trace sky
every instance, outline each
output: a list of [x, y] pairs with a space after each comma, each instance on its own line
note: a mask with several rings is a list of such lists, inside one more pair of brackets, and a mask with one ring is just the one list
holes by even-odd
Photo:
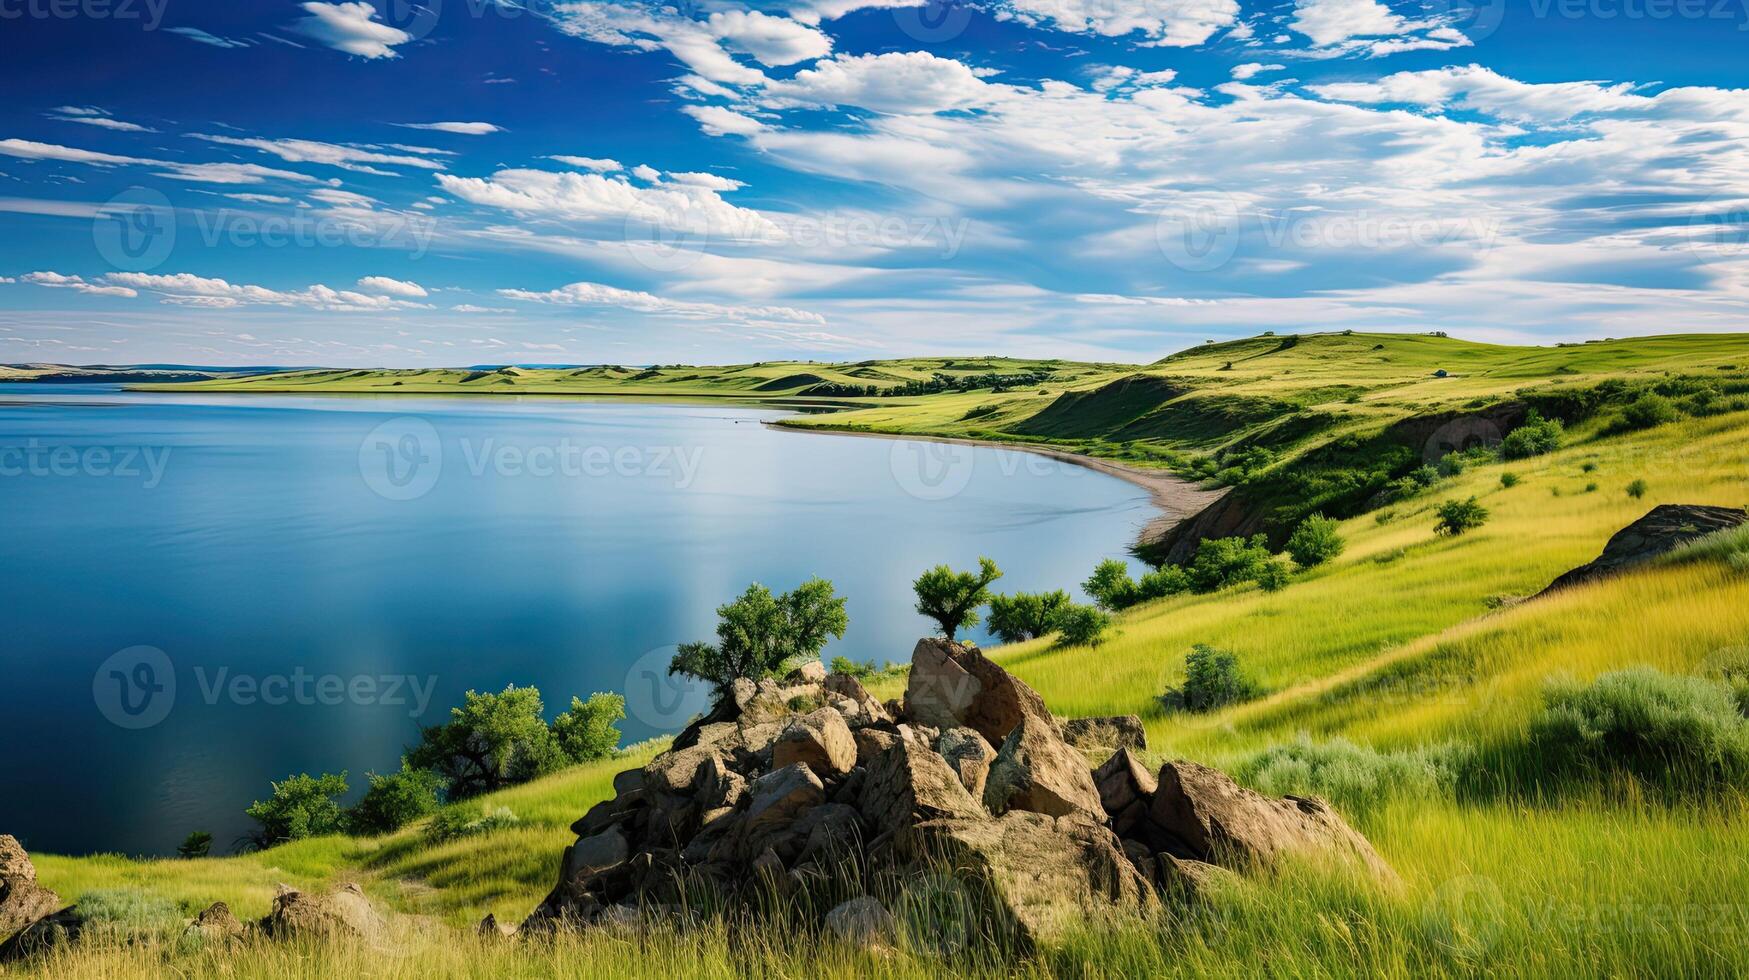
[[1749, 328], [1749, 0], [936, 0], [803, 0], [302, 2], [275, 0], [0, 0], [0, 362], [370, 366], [699, 363], [985, 353], [1141, 362], [1214, 338], [1321, 330], [1433, 331], [1503, 344]]

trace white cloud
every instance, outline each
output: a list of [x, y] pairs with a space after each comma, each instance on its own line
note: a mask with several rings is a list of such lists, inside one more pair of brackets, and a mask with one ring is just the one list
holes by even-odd
[[68, 288], [84, 294], [128, 298], [132, 298], [138, 295], [134, 289], [118, 286], [104, 286], [87, 282], [81, 276], [42, 271], [26, 274], [20, 278], [24, 282], [52, 288]]
[[370, 3], [361, 1], [338, 3], [307, 2], [300, 5], [310, 15], [294, 22], [286, 29], [312, 38], [336, 50], [368, 59], [397, 57], [394, 47], [412, 41], [412, 34], [375, 21], [376, 10]]
[[60, 106], [48, 113], [49, 118], [59, 121], [76, 123], [123, 132], [157, 132], [153, 129], [139, 124], [116, 119], [106, 110], [91, 106]]
[[1409, 19], [1397, 14], [1381, 0], [1297, 0], [1290, 28], [1310, 39], [1325, 55], [1359, 53], [1375, 57], [1412, 50], [1442, 50], [1468, 46], [1473, 42], [1442, 18]]
[[417, 283], [378, 276], [368, 276], [358, 279], [357, 286], [362, 290], [407, 298], [424, 298], [429, 295], [426, 289]]
[[295, 182], [315, 182], [315, 178], [299, 173], [263, 167], [251, 164], [219, 163], [185, 163], [124, 156], [26, 140], [0, 139], [0, 154], [26, 159], [68, 162], [101, 167], [132, 165], [162, 168], [158, 175], [172, 180], [219, 184], [254, 184], [272, 180]]
[[432, 170], [441, 169], [444, 165], [419, 155], [388, 154], [366, 146], [327, 143], [313, 140], [244, 138], [205, 134], [189, 134], [194, 138], [222, 145], [250, 148], [279, 157], [287, 162], [320, 164], [382, 176], [392, 176], [391, 172], [380, 170], [369, 164], [411, 167]]
[[605, 158], [596, 158], [568, 155], [551, 155], [544, 158], [570, 166], [597, 172], [606, 173], [622, 170], [622, 165], [616, 160]]
[[459, 304], [451, 307], [452, 312], [468, 314], [514, 314], [516, 310], [509, 308], [486, 307], [473, 304]]
[[998, 16], [1010, 17], [1033, 26], [1048, 26], [1060, 31], [1117, 37], [1139, 32], [1159, 46], [1195, 46], [1206, 42], [1218, 31], [1234, 24], [1240, 11], [1238, 0], [1007, 0], [998, 10]]
[[311, 285], [301, 290], [281, 291], [257, 285], [234, 284], [222, 279], [201, 277], [186, 273], [160, 274], [118, 272], [105, 274], [103, 280], [122, 288], [146, 290], [158, 293], [163, 301], [178, 305], [219, 309], [227, 309], [255, 305], [300, 307], [335, 312], [373, 312], [428, 307], [390, 296], [368, 294], [349, 290], [336, 290], [321, 284]]
[[283, 196], [254, 193], [233, 193], [225, 195], [230, 198], [248, 203], [284, 205], [292, 203], [291, 199]]
[[165, 28], [167, 33], [179, 35], [202, 44], [225, 49], [238, 49], [252, 47], [250, 41], [217, 36], [198, 28], [184, 26]]
[[706, 106], [688, 105], [681, 107], [681, 111], [694, 118], [707, 135], [716, 136], [734, 135], [743, 136], [752, 136], [767, 129], [766, 124], [747, 115], [719, 106]]
[[1523, 122], [1557, 122], [1587, 113], [1650, 109], [1658, 100], [1634, 94], [1632, 83], [1605, 85], [1595, 82], [1526, 83], [1502, 76], [1487, 68], [1475, 64], [1428, 71], [1398, 73], [1370, 82], [1331, 83], [1308, 87], [1319, 96], [1336, 101], [1364, 103], [1401, 103], [1436, 109], [1454, 107], [1488, 113], [1499, 118]]
[[777, 227], [759, 212], [741, 208], [722, 199], [717, 190], [692, 184], [664, 183], [642, 188], [622, 178], [601, 175], [513, 169], [498, 171], [489, 178], [469, 178], [440, 173], [436, 178], [444, 191], [471, 203], [498, 208], [528, 217], [587, 222], [620, 222], [623, 235], [625, 221], [635, 221], [670, 231], [734, 239], [779, 235]]
[[503, 131], [500, 126], [484, 122], [434, 122], [430, 123], [401, 123], [393, 124], [404, 128], [435, 131], [461, 135], [487, 135]]
[[514, 289], [500, 289], [499, 293], [508, 298], [525, 301], [568, 305], [611, 306], [642, 313], [697, 319], [711, 319], [744, 322], [768, 322], [825, 325], [826, 319], [817, 313], [783, 306], [738, 306], [677, 300], [657, 296], [648, 292], [627, 290], [590, 282], [578, 282], [553, 290], [542, 292]]
[[379, 203], [375, 198], [342, 189], [329, 187], [313, 190], [307, 195], [310, 199], [339, 208], [347, 208], [370, 209]]
[[710, 14], [706, 24], [711, 34], [727, 43], [732, 48], [750, 55], [763, 64], [778, 66], [824, 57], [832, 48], [831, 40], [819, 31], [790, 18], [773, 16], [757, 11], [730, 10]]
[[765, 85], [763, 101], [770, 106], [856, 106], [886, 113], [931, 113], [963, 108], [988, 100], [988, 86], [963, 63], [921, 52], [840, 57], [816, 63], [814, 67], [797, 72], [791, 80], [773, 80]]
[[1284, 65], [1276, 64], [1246, 63], [1235, 66], [1232, 71], [1232, 77], [1237, 80], [1248, 80], [1264, 72], [1280, 71], [1285, 69]]
[[111, 166], [153, 163], [148, 160], [20, 139], [0, 139], [0, 154], [26, 159], [71, 162], [100, 166]]

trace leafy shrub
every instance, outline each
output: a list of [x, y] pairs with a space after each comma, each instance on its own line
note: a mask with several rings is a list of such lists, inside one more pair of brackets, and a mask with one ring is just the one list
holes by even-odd
[[500, 694], [466, 692], [463, 706], [452, 708], [449, 722], [421, 729], [421, 741], [407, 753], [408, 766], [435, 771], [443, 778], [448, 799], [457, 800], [496, 790], [556, 771], [569, 763], [567, 757], [544, 720], [541, 697], [537, 688], [509, 686]]
[[830, 662], [829, 667], [832, 672], [861, 679], [871, 676], [878, 671], [878, 666], [873, 662], [857, 662], [843, 656], [834, 656]]
[[185, 927], [185, 920], [178, 906], [170, 899], [144, 890], [115, 888], [92, 890], [80, 895], [77, 905], [82, 924], [80, 928], [81, 942], [86, 944], [109, 943], [157, 939], [175, 939]]
[[273, 792], [269, 800], [253, 802], [244, 812], [259, 826], [244, 838], [244, 844], [255, 849], [263, 849], [294, 840], [340, 833], [345, 830], [345, 814], [337, 798], [348, 793], [346, 773], [315, 776], [299, 774], [271, 784]]
[[1160, 700], [1170, 710], [1200, 713], [1212, 711], [1225, 706], [1254, 699], [1261, 694], [1261, 687], [1241, 675], [1235, 655], [1203, 644], [1197, 644], [1185, 657], [1185, 680], [1182, 687], [1169, 690]]
[[989, 629], [1006, 643], [1016, 643], [1040, 637], [1052, 630], [1054, 619], [1059, 610], [1071, 603], [1067, 592], [1056, 590], [1045, 593], [1017, 593], [1013, 595], [992, 595], [989, 604]]
[[1507, 435], [1501, 445], [1501, 454], [1508, 460], [1529, 458], [1547, 454], [1558, 449], [1564, 436], [1564, 426], [1557, 420], [1544, 418], [1533, 410], [1522, 424]]
[[1070, 603], [1058, 609], [1053, 617], [1052, 624], [1062, 646], [1096, 646], [1103, 642], [1105, 631], [1109, 628], [1111, 620], [1108, 614], [1092, 606]]
[[1503, 489], [1510, 489], [1518, 485], [1522, 481], [1517, 474], [1509, 472], [1503, 472], [1500, 477], [1500, 484]]
[[1340, 556], [1346, 544], [1338, 533], [1339, 522], [1321, 515], [1314, 515], [1302, 522], [1286, 543], [1286, 550], [1300, 566], [1310, 568]]
[[1645, 480], [1637, 478], [1628, 484], [1626, 491], [1629, 496], [1635, 499], [1642, 499], [1650, 487]]
[[1238, 537], [1202, 540], [1199, 544], [1197, 552], [1188, 570], [1188, 578], [1191, 586], [1196, 592], [1207, 593], [1256, 579], [1271, 556], [1264, 535], [1259, 534], [1249, 539]]
[[190, 833], [178, 847], [177, 852], [179, 857], [186, 859], [204, 858], [210, 855], [213, 840], [213, 836], [210, 832], [202, 831], [195, 831]]
[[1139, 600], [1138, 586], [1131, 576], [1127, 564], [1117, 559], [1107, 559], [1100, 563], [1089, 578], [1082, 585], [1082, 589], [1100, 608], [1111, 611], [1118, 611], [1133, 605]]
[[1137, 588], [1141, 602], [1179, 594], [1190, 590], [1190, 575], [1182, 566], [1168, 565], [1144, 574], [1138, 583]]
[[681, 644], [669, 667], [671, 673], [695, 677], [713, 684], [720, 693], [739, 676], [759, 680], [781, 672], [790, 661], [815, 658], [831, 637], [841, 638], [848, 627], [844, 598], [837, 596], [830, 581], [814, 577], [792, 591], [775, 596], [764, 586], [754, 582], [740, 597], [718, 608], [717, 643], [692, 642]]
[[1350, 815], [1373, 815], [1395, 800], [1424, 801], [1450, 797], [1461, 775], [1474, 763], [1474, 749], [1459, 743], [1383, 752], [1339, 738], [1317, 744], [1303, 734], [1295, 742], [1268, 749], [1236, 768], [1235, 777], [1269, 796], [1293, 795], [1322, 797]]
[[1581, 464], [1581, 472], [1588, 474], [1596, 472], [1599, 467], [1598, 463], [1593, 460], [1587, 460]]
[[1489, 512], [1474, 496], [1464, 501], [1453, 500], [1443, 503], [1436, 509], [1439, 519], [1435, 528], [1436, 533], [1443, 536], [1458, 536], [1483, 525], [1489, 517]]
[[401, 771], [387, 775], [369, 774], [369, 788], [363, 798], [347, 813], [347, 828], [350, 833], [361, 835], [375, 835], [391, 832], [436, 810], [439, 804], [438, 796], [442, 788], [442, 777], [430, 770], [409, 768], [403, 759]]
[[1435, 485], [1441, 478], [1440, 470], [1436, 467], [1431, 465], [1425, 465], [1413, 470], [1408, 477], [1423, 488], [1429, 488]]
[[1732, 786], [1749, 788], [1749, 724], [1731, 686], [1699, 677], [1668, 675], [1647, 666], [1602, 675], [1590, 684], [1557, 683], [1545, 692], [1543, 714], [1531, 723], [1530, 742], [1557, 775], [1581, 776], [1599, 773], [1625, 773], [1658, 786], [1671, 788]]
[[573, 696], [570, 709], [553, 719], [551, 729], [559, 746], [571, 761], [578, 763], [607, 758], [617, 751], [622, 737], [616, 723], [625, 718], [625, 698], [619, 694], [596, 692], [586, 702]]
[[1456, 452], [1451, 452], [1442, 457], [1438, 465], [1438, 471], [1442, 476], [1453, 477], [1460, 475], [1464, 472], [1468, 465], [1466, 457]]
[[958, 572], [945, 565], [937, 566], [924, 572], [912, 585], [917, 598], [916, 610], [919, 614], [935, 620], [941, 633], [949, 640], [954, 640], [958, 629], [976, 626], [980, 619], [976, 609], [990, 601], [989, 585], [1001, 577], [1002, 573], [990, 558], [980, 558], [978, 572]]
[[1263, 591], [1268, 592], [1277, 592], [1284, 588], [1290, 583], [1292, 574], [1286, 563], [1279, 559], [1270, 559], [1263, 564], [1257, 576], [1256, 580]]
[[1595, 482], [1588, 482], [1584, 489], [1584, 493], [1594, 493], [1599, 489], [1599, 485]]
[[509, 808], [501, 806], [484, 809], [473, 806], [451, 806], [438, 811], [424, 830], [423, 836], [426, 841], [433, 844], [514, 827], [521, 821]]
[[1682, 415], [1667, 397], [1654, 393], [1648, 392], [1623, 408], [1621, 419], [1621, 428], [1628, 430], [1642, 430], [1675, 421]]

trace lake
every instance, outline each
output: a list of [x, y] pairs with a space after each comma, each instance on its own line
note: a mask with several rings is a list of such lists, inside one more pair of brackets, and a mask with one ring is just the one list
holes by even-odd
[[421, 725], [439, 722], [465, 691], [536, 685], [551, 714], [597, 690], [627, 694], [627, 742], [680, 728], [704, 694], [664, 677], [675, 643], [713, 638], [714, 609], [756, 580], [782, 591], [818, 574], [849, 598], [850, 631], [825, 652], [862, 661], [903, 661], [929, 624], [915, 613], [908, 583], [927, 565], [970, 567], [987, 554], [1006, 570], [1000, 591], [1073, 588], [1101, 558], [1119, 557], [1155, 511], [1145, 490], [1105, 475], [1018, 451], [779, 431], [764, 424], [784, 413], [763, 408], [500, 397], [458, 398], [145, 394], [105, 386], [0, 384], [0, 588], [5, 616], [0, 693], [0, 827], [34, 851], [168, 853], [190, 830], [211, 830], [223, 848], [249, 828], [241, 810], [289, 773], [347, 770], [356, 797], [369, 770], [391, 771]]

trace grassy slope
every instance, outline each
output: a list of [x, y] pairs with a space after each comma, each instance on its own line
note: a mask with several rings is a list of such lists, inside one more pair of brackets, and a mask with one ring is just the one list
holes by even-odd
[[[1062, 714], [1141, 713], [1156, 754], [1230, 765], [1306, 731], [1389, 749], [1461, 738], [1482, 744], [1523, 733], [1546, 681], [1644, 663], [1682, 673], [1749, 636], [1749, 578], [1715, 564], [1654, 568], [1529, 603], [1500, 602], [1534, 593], [1561, 571], [1594, 557], [1611, 534], [1659, 502], [1749, 504], [1749, 413], [1734, 413], [1611, 438], [1581, 427], [1563, 451], [1531, 462], [1480, 466], [1393, 510], [1384, 524], [1370, 514], [1345, 523], [1346, 554], [1272, 595], [1254, 589], [1162, 600], [1123, 615], [1116, 638], [1096, 649], [1054, 650], [1036, 642], [997, 652]], [[1232, 896], [1213, 918], [1074, 944], [1038, 968], [1149, 973], [1181, 968], [1217, 974], [1500, 970], [1514, 975], [1749, 972], [1742, 897], [1749, 894], [1749, 858], [1739, 833], [1749, 808], [1737, 799], [1671, 806], [1604, 795], [1539, 803], [1481, 798], [1397, 806], [1362, 819], [1363, 828], [1405, 879], [1401, 890], [1377, 892], [1307, 873]], [[264, 912], [273, 883], [359, 878], [394, 906], [462, 926], [488, 911], [512, 919], [528, 911], [550, 884], [566, 825], [606, 791], [609, 776], [635, 759], [581, 768], [495, 797], [524, 818], [520, 829], [426, 849], [410, 831], [377, 841], [312, 840], [256, 855], [195, 862], [40, 857], [42, 878], [70, 898], [89, 888], [128, 884], [166, 893], [190, 905], [223, 897], [249, 916]], [[1271, 693], [1262, 700], [1191, 721], [1161, 713], [1153, 697], [1178, 680], [1184, 653], [1197, 642], [1232, 650]], [[1542, 365], [1483, 347], [1458, 399], [1480, 386], [1518, 387], [1526, 372], [1582, 363], [1587, 371], [1666, 370], [1625, 364], [1608, 344], [1541, 353]], [[929, 974], [927, 961], [845, 962], [838, 953], [808, 949], [778, 953], [776, 972]], [[510, 965], [518, 972], [593, 967], [614, 975], [643, 972], [605, 942], [585, 942]], [[506, 965], [468, 945], [425, 949], [388, 973], [487, 975]], [[1643, 342], [1637, 356], [1671, 357], [1679, 369], [1737, 361], [1741, 339]], [[649, 950], [685, 975], [726, 973], [739, 944], [706, 940], [694, 947], [678, 941]], [[1431, 509], [1445, 499], [1476, 495], [1494, 512], [1487, 526], [1455, 540], [1435, 537]], [[1369, 373], [1375, 399], [1410, 398], [1388, 384], [1422, 388], [1429, 358], [1404, 367], [1400, 383]], [[1160, 367], [1237, 374], [1240, 354], [1219, 350]], [[238, 968], [246, 975], [285, 973], [282, 954], [258, 952]], [[139, 965], [95, 959], [61, 966], [76, 975]], [[1636, 477], [1651, 484], [1643, 501], [1623, 490]], [[1508, 469], [1522, 481], [1508, 490], [1499, 481]], [[1312, 389], [1345, 377], [1338, 365]], [[1065, 569], [1065, 586], [1087, 570]]]

